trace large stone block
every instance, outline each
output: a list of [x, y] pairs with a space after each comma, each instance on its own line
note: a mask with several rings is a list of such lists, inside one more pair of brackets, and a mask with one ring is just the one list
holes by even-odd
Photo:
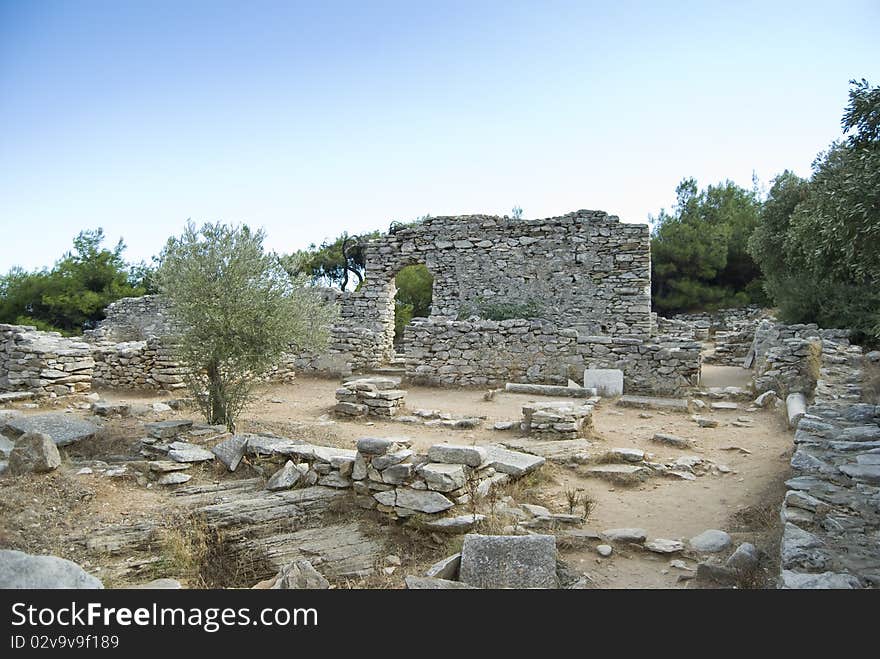
[[624, 388], [624, 375], [622, 370], [616, 369], [585, 369], [584, 374], [584, 388], [591, 388], [596, 390], [599, 396], [608, 397], [622, 396]]
[[467, 534], [464, 539], [461, 556], [460, 579], [463, 583], [481, 588], [555, 588], [559, 586], [556, 572], [556, 547], [554, 535], [511, 536], [489, 536], [477, 534]]

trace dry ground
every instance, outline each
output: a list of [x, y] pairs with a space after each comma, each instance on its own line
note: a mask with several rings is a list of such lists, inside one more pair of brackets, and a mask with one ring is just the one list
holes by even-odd
[[[635, 486], [619, 486], [584, 476], [579, 470], [552, 465], [528, 487], [515, 487], [518, 502], [539, 502], [556, 512], [568, 512], [565, 490], [579, 490], [596, 503], [583, 528], [599, 531], [609, 528], [640, 527], [647, 530], [650, 538], [686, 539], [712, 527], [727, 530], [738, 540], [750, 540], [767, 551], [769, 569], [778, 547], [778, 515], [793, 442], [780, 413], [771, 411], [745, 412], [745, 403], [740, 411], [703, 413], [720, 421], [717, 428], [699, 428], [686, 414], [618, 408], [609, 400], [602, 400], [594, 415], [593, 439], [598, 449], [637, 448], [653, 454], [658, 462], [686, 455], [696, 455], [731, 468], [731, 473], [701, 476], [692, 482], [656, 477]], [[167, 492], [139, 484], [133, 476], [120, 479], [75, 475], [76, 469], [90, 459], [135, 458], [140, 423], [150, 418], [109, 420], [97, 438], [70, 449], [63, 468], [52, 474], [18, 479], [0, 478], [0, 546], [57, 554], [77, 560], [76, 549], [64, 543], [71, 533], [103, 524], [127, 524], [146, 518], [163, 520], [171, 517]], [[434, 409], [458, 415], [486, 417], [479, 429], [456, 430], [393, 422], [338, 419], [331, 414], [337, 380], [302, 377], [294, 384], [265, 387], [239, 424], [240, 431], [270, 431], [323, 444], [353, 447], [357, 438], [367, 436], [406, 436], [421, 450], [437, 442], [487, 444], [519, 435], [513, 431], [493, 431], [494, 421], [519, 420], [522, 405], [536, 397], [500, 392], [492, 402], [483, 401], [483, 390], [451, 390], [412, 386], [408, 388], [407, 409]], [[619, 547], [610, 559], [600, 559], [592, 548], [561, 551], [562, 556], [574, 570], [588, 573], [599, 588], [674, 588], [689, 585], [677, 577], [688, 572], [669, 567], [667, 557]], [[704, 385], [742, 385], [744, 370], [705, 366]], [[682, 451], [650, 441], [656, 431], [692, 439], [696, 448]], [[105, 400], [142, 403], [165, 398], [142, 393], [101, 392]], [[196, 469], [194, 482], [218, 479], [220, 472], [210, 467]], [[430, 553], [403, 559], [406, 566], [432, 560]], [[160, 418], [198, 418], [190, 412], [162, 414]], [[741, 417], [751, 419], [750, 427], [735, 427], [730, 423]], [[417, 553], [417, 549], [402, 539], [399, 551]]]

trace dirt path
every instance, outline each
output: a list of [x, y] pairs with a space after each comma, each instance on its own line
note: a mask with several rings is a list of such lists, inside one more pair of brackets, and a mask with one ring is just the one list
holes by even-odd
[[[563, 491], [578, 488], [595, 501], [594, 511], [584, 527], [598, 531], [609, 528], [638, 527], [646, 529], [650, 538], [687, 539], [711, 527], [729, 531], [736, 540], [750, 540], [774, 553], [774, 511], [778, 511], [793, 442], [780, 413], [772, 411], [745, 412], [746, 404], [740, 404], [740, 410], [703, 413], [719, 422], [716, 428], [700, 428], [687, 414], [618, 408], [607, 400], [600, 403], [593, 416], [596, 449], [637, 448], [654, 455], [653, 461], [670, 461], [685, 455], [695, 455], [731, 469], [729, 473], [701, 476], [692, 482], [656, 476], [634, 487], [619, 486], [585, 476], [577, 470], [560, 467], [552, 468], [553, 478], [540, 484], [529, 496], [557, 512], [568, 512]], [[522, 405], [537, 398], [526, 395], [499, 393], [493, 402], [484, 401], [481, 390], [450, 390], [420, 387], [408, 387], [407, 410], [433, 409], [457, 415], [486, 417], [479, 429], [457, 430], [396, 422], [339, 419], [331, 414], [337, 381], [302, 377], [294, 384], [268, 387], [261, 392], [258, 401], [242, 416], [241, 430], [267, 430], [320, 443], [352, 447], [358, 438], [366, 436], [404, 436], [410, 438], [416, 448], [425, 449], [436, 442], [487, 444], [519, 436], [517, 432], [492, 430], [493, 422], [519, 420]], [[677, 580], [682, 571], [669, 567], [667, 557], [619, 548], [610, 559], [600, 559], [592, 549], [562, 551], [562, 555], [574, 568], [588, 572], [598, 586], [610, 588], [673, 588], [685, 585]], [[711, 387], [740, 384], [742, 368], [710, 367]], [[693, 441], [694, 449], [680, 450], [650, 441], [656, 432], [674, 434]], [[145, 402], [155, 396], [103, 393], [111, 401]], [[737, 419], [747, 422], [747, 428], [732, 425]]]

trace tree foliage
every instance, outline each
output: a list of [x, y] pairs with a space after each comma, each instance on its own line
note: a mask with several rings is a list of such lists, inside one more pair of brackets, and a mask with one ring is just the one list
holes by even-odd
[[60, 331], [66, 334], [75, 334], [92, 327], [103, 318], [105, 306], [120, 298], [141, 295], [150, 291], [150, 268], [144, 265], [130, 266], [123, 260], [124, 244], [121, 239], [112, 250], [102, 247], [104, 232], [100, 229], [81, 231], [73, 241], [73, 249], [65, 254], [52, 268], [28, 273], [20, 268], [14, 268], [0, 278], [0, 322], [36, 325], [39, 329]]
[[417, 264], [403, 267], [394, 280], [398, 290], [395, 299], [395, 340], [398, 341], [402, 339], [405, 326], [415, 317], [429, 317], [431, 308], [433, 288], [433, 276], [424, 264]]
[[365, 265], [364, 247], [369, 240], [379, 236], [379, 231], [350, 236], [346, 231], [330, 243], [326, 241], [318, 248], [314, 243], [306, 250], [302, 250], [293, 254], [282, 256], [281, 261], [287, 271], [293, 275], [306, 275], [315, 283], [338, 285], [343, 292], [352, 280], [356, 280], [355, 286], [360, 286], [363, 282], [365, 274]]
[[729, 181], [700, 191], [695, 179], [683, 179], [676, 189], [677, 201], [672, 213], [662, 210], [654, 222], [652, 241], [652, 291], [654, 306], [659, 311], [668, 313], [697, 309], [708, 309], [749, 304], [764, 298], [760, 286], [760, 271], [747, 250], [748, 239], [758, 222], [760, 203], [756, 191], [748, 191]]
[[814, 160], [812, 177], [807, 183], [785, 173], [777, 178], [764, 209], [761, 225], [750, 240], [750, 250], [765, 274], [768, 292], [779, 306], [781, 318], [789, 322], [815, 322], [825, 327], [845, 327], [855, 330], [857, 337], [880, 339], [880, 87], [871, 87], [866, 80], [853, 81], [842, 121], [843, 132], [849, 137], [834, 144]]
[[290, 277], [275, 254], [263, 250], [264, 232], [251, 230], [246, 226], [232, 227], [219, 223], [206, 223], [199, 229], [189, 222], [182, 236], [169, 239], [162, 253], [157, 278], [161, 293], [167, 300], [171, 316], [178, 326], [177, 348], [181, 361], [187, 365], [187, 384], [199, 407], [211, 424], [223, 424], [234, 431], [235, 421], [251, 397], [256, 381], [278, 363], [281, 355], [293, 345], [300, 350], [317, 350], [326, 343], [328, 327], [333, 318], [333, 309], [324, 303], [303, 275]]

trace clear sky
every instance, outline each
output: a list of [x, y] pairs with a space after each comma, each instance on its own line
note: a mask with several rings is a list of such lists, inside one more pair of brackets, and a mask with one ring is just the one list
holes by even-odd
[[266, 229], [270, 248], [288, 252], [339, 234], [380, 228], [425, 214], [506, 213], [519, 204], [527, 218], [545, 217], [583, 208], [605, 210], [633, 223], [673, 204], [675, 186], [682, 177], [695, 176], [701, 185], [729, 178], [749, 187], [753, 170], [765, 182], [786, 168], [807, 176], [814, 156], [838, 136], [850, 77], [880, 81], [879, 0], [810, 2], [628, 2], [548, 1], [258, 2], [0, 0], [0, 269], [51, 266], [81, 229], [103, 227], [113, 243], [123, 236], [129, 261], [148, 260], [187, 220], [241, 222]]

